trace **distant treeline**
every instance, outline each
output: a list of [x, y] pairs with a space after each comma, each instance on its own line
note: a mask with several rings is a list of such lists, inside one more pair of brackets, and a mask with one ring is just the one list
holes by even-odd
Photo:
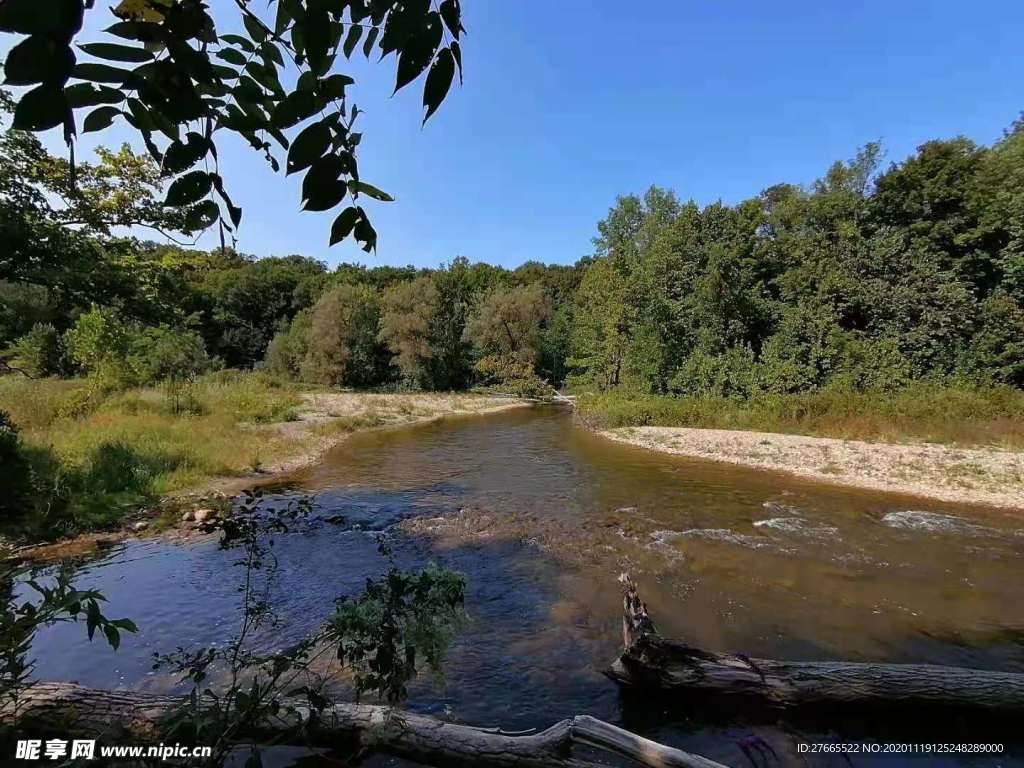
[[[35, 246], [64, 251], [0, 265], [0, 349], [8, 364], [39, 376], [93, 374], [137, 383], [194, 373], [212, 367], [264, 367], [289, 378], [334, 386], [457, 389], [480, 383], [527, 387], [540, 381], [637, 392], [739, 397], [826, 389], [893, 390], [917, 380], [975, 385], [1024, 385], [1024, 123], [1017, 122], [1001, 141], [986, 149], [964, 138], [925, 143], [912, 156], [881, 171], [881, 147], [869, 143], [849, 162], [838, 162], [809, 187], [781, 183], [738, 205], [681, 203], [671, 192], [653, 187], [642, 196], [622, 196], [599, 226], [593, 255], [567, 267], [530, 262], [512, 271], [459, 258], [436, 270], [343, 264], [332, 271], [306, 256], [254, 259], [222, 248], [209, 252], [80, 232]], [[0, 166], [0, 191], [9, 201], [16, 167]], [[8, 205], [6, 231], [36, 224], [18, 221]]]

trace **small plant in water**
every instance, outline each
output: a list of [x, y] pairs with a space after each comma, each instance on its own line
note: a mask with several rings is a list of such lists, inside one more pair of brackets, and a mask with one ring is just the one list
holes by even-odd
[[9, 707], [16, 721], [21, 696], [33, 682], [34, 660], [31, 655], [31, 646], [38, 630], [61, 623], [84, 621], [90, 642], [98, 631], [115, 650], [120, 646], [121, 632], [137, 632], [135, 624], [128, 619], [110, 620], [102, 613], [101, 605], [106, 599], [96, 590], [78, 590], [74, 585], [75, 568], [65, 563], [51, 573], [44, 569], [20, 565], [9, 567], [0, 572], [0, 593], [3, 605], [0, 615], [0, 706]]
[[[357, 698], [368, 691], [393, 704], [406, 698], [408, 682], [415, 678], [422, 663], [438, 674], [446, 648], [464, 619], [465, 584], [462, 576], [433, 565], [416, 574], [406, 574], [396, 567], [383, 540], [378, 545], [390, 564], [384, 578], [367, 580], [365, 591], [360, 597], [338, 599], [336, 611], [312, 636], [286, 648], [263, 653], [253, 648], [254, 631], [278, 623], [268, 594], [278, 566], [273, 535], [287, 533], [311, 511], [308, 497], [268, 504], [259, 491], [248, 493], [233, 515], [208, 521], [203, 527], [221, 533], [220, 546], [226, 550], [240, 550], [242, 611], [238, 633], [226, 644], [155, 656], [154, 668], [170, 669], [192, 686], [187, 703], [171, 717], [169, 739], [181, 734], [213, 747], [213, 756], [203, 764], [221, 765], [241, 738], [257, 732], [268, 719], [288, 719], [300, 736], [315, 725], [333, 703], [326, 689], [335, 673], [328, 662], [333, 657], [352, 672]], [[262, 765], [259, 748], [252, 745], [247, 766]], [[215, 687], [210, 680], [224, 681]]]

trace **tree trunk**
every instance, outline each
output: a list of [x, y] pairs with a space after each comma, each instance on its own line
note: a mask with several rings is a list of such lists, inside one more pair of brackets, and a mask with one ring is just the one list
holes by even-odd
[[[323, 711], [310, 737], [300, 743], [325, 747], [338, 746], [355, 736], [360, 747], [439, 767], [470, 768], [596, 768], [593, 764], [572, 755], [573, 746], [585, 746], [627, 757], [651, 768], [725, 768], [717, 762], [662, 745], [588, 716], [577, 716], [532, 735], [515, 735], [497, 729], [477, 728], [375, 705], [338, 704]], [[16, 712], [9, 703], [0, 707], [0, 724], [31, 735], [97, 739], [102, 744], [124, 742], [147, 745], [159, 742], [166, 729], [166, 716], [186, 703], [182, 698], [155, 694], [91, 689], [64, 683], [38, 683], [23, 692]], [[293, 717], [270, 717], [251, 734], [238, 734], [249, 738], [275, 737], [275, 744], [302, 724]], [[308, 707], [295, 703], [301, 719], [306, 719]]]
[[740, 654], [724, 654], [692, 647], [683, 642], [659, 637], [635, 586], [626, 573], [619, 578], [625, 587], [623, 625], [625, 650], [608, 671], [609, 676], [620, 684], [658, 690], [702, 694], [757, 703], [776, 709], [830, 705], [855, 706], [913, 705], [934, 708], [951, 708], [983, 714], [1024, 712], [1024, 675], [924, 664], [861, 663], [837, 661], [805, 662], [749, 658]]

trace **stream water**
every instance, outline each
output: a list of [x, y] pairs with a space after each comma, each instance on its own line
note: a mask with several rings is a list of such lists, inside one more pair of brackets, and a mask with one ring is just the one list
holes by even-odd
[[[627, 569], [638, 582], [660, 631], [704, 647], [773, 658], [878, 660], [945, 664], [1024, 672], [1024, 519], [1016, 514], [817, 484], [783, 475], [658, 454], [606, 441], [575, 426], [567, 412], [553, 408], [514, 411], [356, 435], [330, 453], [324, 462], [297, 478], [288, 492], [314, 495], [314, 519], [275, 540], [280, 565], [270, 596], [282, 623], [260, 642], [285, 643], [309, 634], [332, 609], [335, 596], [356, 593], [385, 567], [375, 539], [383, 531], [400, 565], [412, 567], [434, 559], [467, 575], [470, 623], [449, 652], [442, 682], [417, 682], [409, 707], [470, 723], [516, 729], [543, 727], [572, 714], [587, 713], [736, 766], [749, 764], [738, 743], [755, 734], [777, 749], [779, 764], [793, 764], [798, 736], [791, 728], [632, 700], [601, 674], [621, 646], [618, 574]], [[106, 687], [166, 689], [175, 682], [151, 670], [152, 652], [221, 641], [236, 629], [239, 603], [237, 555], [223, 552], [212, 542], [185, 544], [132, 541], [83, 566], [78, 584], [103, 590], [109, 600], [108, 616], [130, 616], [141, 628], [116, 651], [81, 640], [81, 627], [57, 626], [37, 638], [38, 677]], [[1024, 765], [1024, 728], [971, 738], [1007, 745], [1004, 756], [852, 757], [852, 764]], [[845, 722], [798, 732], [812, 741], [947, 741], [950, 733], [908, 732], [898, 723]], [[323, 757], [278, 754], [278, 765], [319, 764]], [[848, 765], [844, 757], [808, 756], [807, 765]]]

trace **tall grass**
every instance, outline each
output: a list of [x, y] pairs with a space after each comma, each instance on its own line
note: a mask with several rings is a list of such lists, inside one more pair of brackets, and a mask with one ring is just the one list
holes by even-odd
[[675, 397], [631, 394], [620, 392], [579, 395], [578, 414], [586, 422], [599, 429], [633, 426], [674, 426], [779, 432], [883, 442], [935, 442], [965, 446], [974, 445], [994, 446], [1013, 450], [1024, 449], [1024, 391], [1008, 388], [976, 389], [917, 384], [893, 393], [852, 392], [839, 390], [787, 395], [762, 395], [746, 400], [706, 397]]
[[54, 536], [73, 530], [100, 527], [115, 522], [130, 508], [213, 477], [239, 475], [252, 470], [260, 454], [267, 455], [283, 447], [289, 438], [273, 433], [255, 433], [245, 425], [293, 420], [296, 416], [300, 399], [295, 392], [259, 374], [236, 374], [228, 376], [221, 374], [186, 384], [108, 393], [88, 381], [29, 380], [11, 377], [0, 378], [0, 409], [8, 412], [19, 429], [33, 468], [37, 506], [18, 521], [0, 521], [35, 536]]

